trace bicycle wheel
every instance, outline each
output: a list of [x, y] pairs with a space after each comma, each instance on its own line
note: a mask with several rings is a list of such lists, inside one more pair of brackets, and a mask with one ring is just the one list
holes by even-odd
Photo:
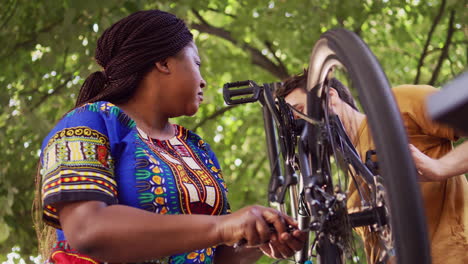
[[[307, 116], [313, 124], [308, 123], [301, 137], [301, 144], [305, 152], [301, 169], [304, 180], [304, 199], [312, 219], [309, 227], [315, 230], [317, 245], [317, 258], [321, 264], [339, 264], [347, 262], [361, 262], [356, 255], [356, 235], [351, 232], [352, 227], [363, 237], [368, 261], [372, 263], [398, 263], [403, 264], [430, 263], [430, 255], [425, 218], [417, 182], [416, 170], [409, 152], [407, 138], [401, 117], [386, 77], [377, 60], [367, 46], [356, 34], [344, 29], [335, 29], [325, 33], [315, 45], [310, 58], [307, 86]], [[356, 105], [363, 115], [363, 119], [347, 108], [330, 110], [334, 100], [332, 89], [335, 81], [334, 77], [345, 82], [354, 98], [359, 100]], [[378, 168], [372, 167], [377, 156]]]

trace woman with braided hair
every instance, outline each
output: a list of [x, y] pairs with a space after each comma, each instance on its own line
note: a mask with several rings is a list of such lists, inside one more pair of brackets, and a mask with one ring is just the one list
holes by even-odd
[[[43, 141], [38, 188], [41, 217], [48, 226], [52, 226], [57, 239], [54, 247], [49, 247], [41, 234], [39, 240], [45, 250], [44, 256], [54, 263], [146, 262], [159, 263], [252, 263], [263, 253], [275, 258], [289, 257], [301, 247], [304, 236], [299, 230], [287, 233], [287, 226], [297, 226], [292, 219], [271, 208], [252, 206], [230, 213], [226, 195], [227, 191], [217, 159], [207, 143], [194, 133], [181, 126], [169, 123], [169, 118], [194, 115], [203, 99], [203, 89], [207, 86], [200, 73], [200, 59], [191, 34], [184, 22], [173, 15], [159, 10], [138, 11], [119, 21], [106, 30], [98, 41], [95, 58], [104, 69], [90, 75], [83, 84], [74, 109], [65, 115]], [[242, 240], [248, 246], [235, 249], [231, 246]]]

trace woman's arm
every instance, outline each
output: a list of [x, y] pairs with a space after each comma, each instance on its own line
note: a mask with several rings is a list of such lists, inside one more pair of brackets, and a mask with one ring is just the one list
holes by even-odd
[[235, 248], [228, 246], [222, 245], [217, 247], [214, 263], [233, 264], [249, 264], [254, 263], [264, 254], [257, 248], [249, 248], [245, 247]]
[[107, 206], [104, 202], [92, 201], [86, 201], [62, 204], [56, 204], [61, 225], [71, 246], [80, 252], [107, 262], [135, 262], [149, 260], [222, 244], [231, 245], [245, 238], [249, 246], [259, 245], [269, 241], [271, 232], [268, 225], [273, 225], [278, 233], [286, 232], [286, 224], [295, 225], [294, 221], [290, 218], [273, 209], [259, 206], [250, 206], [242, 209], [232, 214], [219, 216], [197, 215], [161, 215], [122, 205], [115, 205]]

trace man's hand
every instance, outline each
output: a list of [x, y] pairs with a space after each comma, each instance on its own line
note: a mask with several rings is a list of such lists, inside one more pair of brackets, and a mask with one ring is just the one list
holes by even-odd
[[263, 244], [260, 248], [263, 253], [268, 256], [272, 258], [279, 259], [284, 259], [293, 256], [295, 252], [301, 249], [308, 235], [308, 233], [296, 229], [290, 233], [286, 232], [282, 233], [278, 236], [276, 233], [272, 234], [269, 243]]
[[440, 181], [445, 180], [444, 173], [450, 168], [447, 168], [443, 161], [431, 158], [423, 153], [413, 145], [409, 143], [410, 150], [417, 168], [420, 181]]

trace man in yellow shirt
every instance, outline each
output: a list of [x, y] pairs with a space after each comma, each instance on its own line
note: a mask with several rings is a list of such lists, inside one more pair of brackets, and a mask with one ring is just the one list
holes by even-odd
[[[409, 139], [411, 152], [420, 176], [420, 186], [427, 219], [432, 258], [433, 264], [461, 264], [468, 263], [468, 182], [463, 173], [468, 172], [468, 140], [455, 148], [452, 148], [452, 142], [457, 140], [460, 135], [451, 128], [432, 122], [427, 114], [425, 102], [426, 97], [439, 90], [433, 87], [425, 85], [402, 85], [392, 89], [402, 117]], [[348, 89], [336, 79], [330, 80], [329, 107], [341, 120], [347, 133], [363, 160], [367, 151], [374, 148], [367, 122], [366, 116], [358, 111]], [[303, 74], [290, 77], [276, 93], [276, 97], [285, 97], [285, 101], [303, 113], [306, 109], [306, 94], [307, 70]], [[356, 230], [364, 238], [368, 262], [375, 263], [377, 258], [378, 250], [373, 242], [372, 234], [363, 230]], [[349, 209], [359, 207], [360, 199], [352, 186], [349, 190], [347, 204]]]

